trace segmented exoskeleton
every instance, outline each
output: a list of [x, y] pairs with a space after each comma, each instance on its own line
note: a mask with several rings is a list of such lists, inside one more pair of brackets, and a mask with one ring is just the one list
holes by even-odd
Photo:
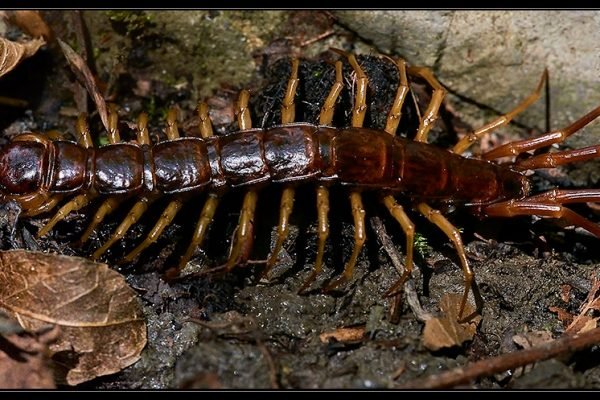
[[[427, 144], [428, 134], [436, 120], [446, 91], [427, 67], [408, 67], [402, 59], [393, 60], [399, 75], [399, 84], [383, 130], [364, 128], [369, 80], [354, 55], [340, 52], [346, 57], [355, 74], [354, 102], [350, 127], [332, 127], [335, 105], [343, 89], [342, 61], [335, 62], [335, 82], [321, 107], [318, 124], [295, 122], [299, 61], [294, 59], [282, 104], [280, 125], [253, 130], [248, 104], [250, 95], [245, 89], [240, 92], [236, 107], [239, 131], [215, 137], [206, 102], [198, 105], [200, 137], [180, 137], [175, 109], [169, 110], [166, 133], [168, 140], [153, 145], [149, 138], [146, 114], [140, 114], [137, 125], [137, 143], [120, 143], [116, 110], [110, 113], [108, 145], [94, 148], [84, 115], [77, 120], [78, 142], [51, 139], [39, 133], [27, 133], [17, 137], [0, 151], [0, 188], [2, 201], [18, 201], [26, 216], [34, 216], [51, 210], [63, 201], [68, 200], [37, 234], [43, 236], [68, 215], [98, 199], [102, 202], [80, 240], [84, 243], [98, 225], [128, 197], [139, 198], [111, 236], [91, 257], [97, 259], [136, 223], [154, 200], [167, 196], [169, 203], [145, 239], [125, 257], [124, 262], [132, 261], [158, 238], [192, 194], [207, 193], [191, 242], [179, 263], [179, 269], [183, 268], [203, 241], [221, 198], [232, 190], [245, 192], [233, 246], [224, 268], [227, 272], [247, 260], [246, 243], [251, 241], [255, 210], [261, 188], [274, 183], [282, 188], [280, 212], [276, 241], [262, 274], [268, 276], [288, 234], [288, 225], [297, 185], [315, 184], [318, 233], [316, 260], [312, 272], [299, 290], [306, 290], [322, 270], [326, 241], [329, 235], [329, 188], [336, 184], [347, 188], [355, 229], [353, 250], [341, 276], [327, 285], [329, 290], [349, 281], [366, 238], [362, 191], [377, 191], [381, 201], [406, 234], [406, 268], [401, 277], [386, 293], [397, 293], [413, 269], [414, 224], [395, 197], [400, 196], [410, 201], [415, 210], [442, 230], [456, 249], [466, 279], [460, 314], [464, 311], [473, 277], [459, 232], [433, 205], [452, 203], [467, 208], [480, 217], [507, 217], [529, 215], [563, 219], [600, 237], [600, 227], [562, 205], [600, 200], [600, 190], [554, 190], [531, 196], [529, 180], [522, 171], [598, 158], [600, 146], [522, 157], [505, 165], [490, 162], [506, 156], [516, 156], [561, 142], [600, 115], [600, 106], [567, 127], [532, 139], [510, 142], [485, 153], [479, 158], [468, 158], [461, 155], [486, 133], [506, 124], [538, 99], [547, 76], [545, 71], [535, 91], [514, 109], [464, 137], [450, 150]], [[403, 105], [410, 90], [408, 76], [420, 77], [434, 89], [413, 140], [395, 136]]]

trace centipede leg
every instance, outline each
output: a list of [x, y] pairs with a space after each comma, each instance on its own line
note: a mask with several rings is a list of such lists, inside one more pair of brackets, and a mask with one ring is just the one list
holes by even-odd
[[191, 258], [196, 248], [201, 246], [209, 226], [212, 221], [219, 202], [219, 196], [213, 193], [209, 193], [202, 210], [197, 224], [194, 231], [191, 242], [183, 256], [181, 257], [177, 267], [168, 272], [168, 276], [177, 276]]
[[61, 207], [51, 219], [47, 222], [45, 226], [40, 229], [37, 234], [38, 237], [41, 237], [45, 235], [60, 221], [64, 219], [68, 215], [72, 212], [76, 211], [84, 207], [89, 203], [91, 197], [87, 194], [83, 194], [77, 196]]
[[147, 198], [143, 198], [136, 202], [122, 222], [111, 236], [108, 241], [94, 252], [91, 259], [96, 260], [117, 241], [124, 237], [125, 234], [133, 224], [139, 220], [148, 207], [149, 200]]
[[423, 142], [427, 142], [428, 133], [439, 116], [439, 109], [446, 94], [446, 91], [435, 77], [433, 73], [429, 68], [423, 67], [409, 67], [408, 72], [410, 75], [419, 76], [424, 79], [433, 89], [432, 98], [422, 118], [421, 119], [419, 127], [414, 139], [416, 141]]
[[543, 72], [542, 77], [535, 90], [511, 111], [493, 120], [482, 127], [465, 136], [453, 147], [452, 151], [457, 154], [462, 154], [473, 144], [480, 139], [486, 134], [500, 127], [507, 125], [511, 121], [519, 114], [529, 107], [539, 99], [544, 85], [548, 78], [548, 71], [547, 69]]
[[109, 104], [108, 111], [108, 139], [110, 144], [115, 144], [120, 142], [120, 134], [118, 128], [118, 115], [117, 106], [114, 104]]
[[76, 132], [78, 136], [77, 140], [80, 145], [85, 148], [93, 148], [93, 141], [91, 135], [89, 126], [87, 122], [87, 113], [81, 113], [78, 117], [76, 124]]
[[399, 76], [399, 85], [391, 108], [386, 121], [385, 131], [391, 135], [395, 135], [401, 116], [402, 108], [407, 94], [409, 90], [406, 68], [406, 62], [401, 59], [397, 61], [392, 60], [398, 68]]
[[600, 106], [591, 111], [583, 117], [564, 128], [556, 131], [550, 132], [534, 138], [523, 140], [510, 142], [495, 148], [482, 155], [483, 160], [491, 160], [507, 156], [515, 156], [527, 151], [535, 150], [559, 143], [563, 142], [566, 138], [578, 131], [600, 116]]
[[247, 256], [246, 252], [249, 251], [247, 244], [253, 240], [253, 231], [254, 217], [258, 196], [257, 192], [254, 190], [249, 190], [245, 195], [237, 227], [237, 231], [234, 243], [228, 260], [225, 265], [225, 272], [229, 272], [237, 265], [244, 262]]
[[496, 203], [485, 207], [483, 211], [487, 216], [506, 217], [511, 217], [523, 215], [535, 215], [543, 217], [558, 219], [562, 218], [566, 221], [572, 224], [580, 227], [600, 238], [600, 226], [573, 211], [568, 208], [562, 206], [562, 204], [593, 202], [600, 202], [600, 189], [587, 189], [575, 190], [555, 189], [537, 195], [528, 197], [521, 200], [512, 200]]
[[268, 278], [269, 273], [275, 264], [279, 253], [283, 245], [283, 244], [289, 233], [289, 217], [293, 208], [295, 191], [293, 187], [287, 187], [283, 189], [280, 208], [280, 215], [278, 227], [278, 233], [276, 243], [271, 254], [268, 259], [264, 270], [261, 275], [261, 278]]
[[27, 200], [21, 200], [21, 206], [27, 210], [22, 213], [23, 216], [31, 217], [39, 215], [50, 211], [59, 204], [59, 202], [63, 199], [63, 195], [56, 195], [49, 197], [49, 195], [45, 193], [41, 194], [37, 194], [33, 196]]
[[247, 90], [242, 90], [239, 95], [236, 109], [236, 113], [238, 122], [239, 129], [244, 130], [251, 129], [252, 125], [250, 111], [248, 107], [249, 98], [250, 94]]
[[150, 145], [151, 141], [149, 136], [148, 125], [148, 115], [143, 112], [139, 114], [137, 121], [137, 133], [136, 131], [137, 142], [141, 145]]
[[398, 293], [402, 288], [407, 279], [409, 278], [413, 269], [413, 252], [414, 240], [415, 226], [405, 212], [402, 206], [398, 204], [392, 195], [386, 195], [383, 199], [384, 204], [394, 219], [401, 225], [406, 237], [406, 255], [405, 268], [402, 275], [399, 280], [390, 287], [383, 296], [391, 296]]
[[178, 110], [174, 107], [170, 107], [167, 113], [167, 122], [166, 133], [168, 140], [173, 140], [179, 138], [179, 132], [177, 126]]
[[152, 229], [141, 244], [140, 244], [123, 258], [121, 263], [127, 263], [131, 262], [144, 250], [157, 240], [167, 226], [170, 225], [173, 220], [181, 208], [183, 204], [181, 200], [177, 199], [171, 201], [167, 206]]
[[440, 212], [441, 211], [432, 208], [428, 205], [424, 203], [419, 203], [417, 206], [418, 211], [426, 218], [444, 232], [453, 243], [458, 255], [463, 270], [465, 282], [465, 288], [460, 307], [458, 318], [461, 320], [464, 312], [468, 297], [468, 294], [473, 282], [474, 275], [468, 263], [460, 233], [457, 228], [452, 225]]
[[[280, 214], [276, 243], [272, 252], [267, 261], [265, 268], [261, 274], [261, 278], [267, 278], [276, 261], [283, 244], [289, 233], [289, 217], [293, 209], [295, 192], [295, 188], [287, 184], [283, 190], [281, 199]], [[282, 124], [286, 124], [294, 122], [295, 114], [295, 103], [294, 101], [297, 87], [299, 83], [298, 75], [299, 63], [298, 59], [292, 59], [291, 74], [287, 87], [286, 93], [283, 100], [281, 110], [282, 120]]]
[[353, 250], [349, 260], [345, 267], [342, 276], [335, 281], [326, 286], [325, 291], [330, 291], [343, 284], [349, 281], [352, 277], [358, 257], [366, 240], [365, 217], [365, 211], [362, 203], [361, 194], [358, 192], [350, 192], [350, 198], [355, 228], [354, 238], [355, 242]]
[[212, 123], [211, 122], [208, 111], [208, 104], [205, 102], [200, 102], [198, 105], [199, 124], [199, 128], [202, 138], [207, 138], [213, 135]]
[[320, 184], [317, 188], [317, 204], [318, 226], [318, 239], [317, 254], [313, 270], [309, 276], [298, 291], [298, 294], [302, 294], [313, 282], [322, 270], [322, 265], [324, 254], [326, 241], [329, 235], [329, 224], [328, 220], [329, 204], [329, 195], [328, 188]]
[[359, 64], [355, 56], [355, 55], [336, 49], [331, 49], [334, 51], [345, 56], [356, 74], [356, 84], [355, 99], [352, 114], [352, 119], [351, 123], [353, 127], [362, 127], [366, 113], [367, 107], [366, 102], [366, 98], [368, 86], [368, 78]]
[[342, 61], [336, 61], [335, 66], [335, 81], [321, 109], [320, 116], [319, 125], [330, 125], [333, 119], [333, 115], [336, 103], [339, 96], [344, 86], [343, 84], [342, 65]]
[[557, 166], [594, 159], [600, 157], [600, 148], [599, 144], [594, 146], [589, 146], [584, 148], [568, 150], [551, 153], [545, 153], [521, 160], [517, 160], [515, 164], [511, 167], [518, 170], [549, 168], [553, 168]]
[[104, 218], [115, 210], [120, 202], [116, 197], [110, 197], [103, 202], [98, 209], [95, 214], [90, 223], [82, 235], [78, 242], [79, 246], [83, 244], [89, 239], [89, 237], [98, 225], [100, 225]]

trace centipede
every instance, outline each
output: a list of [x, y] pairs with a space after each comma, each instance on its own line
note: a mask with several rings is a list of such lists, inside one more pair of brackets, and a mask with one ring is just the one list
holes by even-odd
[[[237, 129], [216, 135], [206, 101], [198, 104], [198, 134], [181, 136], [175, 107], [166, 116], [165, 140], [155, 143], [150, 139], [147, 113], [141, 113], [137, 119], [134, 142], [121, 141], [116, 108], [110, 108], [108, 121], [108, 143], [95, 148], [87, 118], [82, 114], [76, 121], [77, 141], [58, 139], [39, 132], [23, 132], [0, 150], [0, 202], [14, 201], [21, 207], [23, 219], [53, 214], [37, 232], [38, 238], [46, 235], [71, 214], [87, 207], [95, 207], [95, 213], [78, 241], [86, 242], [97, 228], [129, 198], [136, 201], [107, 240], [89, 256], [98, 260], [135, 225], [157, 199], [166, 199], [167, 204], [154, 225], [139, 244], [124, 257], [123, 262], [132, 262], [158, 239], [185, 204], [202, 197], [203, 201], [188, 247], [180, 256], [176, 267], [169, 270], [176, 277], [203, 244], [223, 197], [238, 192], [243, 198], [231, 248], [222, 270], [226, 273], [248, 261], [253, 239], [256, 209], [262, 189], [272, 186], [281, 192], [276, 238], [260, 275], [268, 278], [287, 238], [297, 190], [301, 186], [311, 186], [316, 195], [316, 256], [311, 272], [297, 291], [305, 293], [324, 270], [326, 242], [330, 240], [330, 189], [340, 189], [349, 203], [354, 227], [354, 245], [341, 273], [323, 286], [328, 292], [350, 282], [367, 237], [363, 196], [371, 192], [405, 234], [405, 269], [397, 281], [384, 292], [387, 297], [399, 293], [414, 268], [415, 224], [410, 220], [413, 214], [421, 215], [445, 234], [455, 249], [465, 279], [459, 314], [462, 318], [474, 278], [459, 231], [444, 214], [448, 205], [465, 210], [480, 219], [531, 216], [565, 221], [600, 238], [600, 226], [564, 205], [600, 201], [600, 189], [553, 189], [534, 194], [527, 172], [600, 158], [600, 145], [576, 149], [542, 152], [564, 141], [600, 116], [600, 105], [568, 126], [530, 138], [510, 141], [478, 155], [466, 151], [489, 133], [508, 124], [540, 97], [549, 73], [546, 69], [534, 90], [510, 111], [469, 132], [448, 149], [429, 143], [429, 134], [438, 119], [447, 91], [428, 67], [409, 65], [404, 59], [380, 56], [397, 73], [397, 84], [382, 128], [363, 126], [369, 109], [370, 79], [356, 55], [335, 49], [340, 59], [329, 64], [334, 78], [326, 95], [317, 108], [316, 121], [297, 121], [297, 90], [300, 84], [299, 58], [289, 59], [289, 73], [275, 123], [254, 127], [249, 103], [251, 92], [241, 89], [234, 106]], [[413, 132], [398, 132], [411, 92], [410, 78], [424, 80], [431, 94], [426, 108], [419, 116]], [[344, 94], [352, 99], [351, 110], [339, 110], [340, 97]], [[343, 68], [352, 69], [351, 91], [345, 87]], [[341, 113], [347, 113], [349, 123], [336, 126], [334, 119]]]

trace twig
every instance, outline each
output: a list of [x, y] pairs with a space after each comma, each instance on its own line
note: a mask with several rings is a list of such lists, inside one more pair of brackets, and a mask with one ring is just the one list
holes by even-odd
[[[404, 270], [404, 266], [394, 244], [391, 240], [380, 218], [375, 216], [370, 219], [371, 226], [376, 233], [377, 238], [388, 255], [392, 263], [401, 276]], [[414, 283], [411, 279], [408, 279], [404, 286], [406, 294], [407, 302], [418, 320], [423, 322], [434, 317], [422, 307], [419, 301], [417, 292]]]
[[600, 343], [600, 327], [581, 334], [565, 336], [542, 345], [478, 361], [464, 367], [459, 367], [449, 371], [430, 376], [424, 379], [413, 381], [399, 387], [405, 389], [411, 388], [432, 389], [450, 388], [460, 384], [466, 384], [477, 378], [490, 375], [556, 357], [565, 353], [576, 352]]

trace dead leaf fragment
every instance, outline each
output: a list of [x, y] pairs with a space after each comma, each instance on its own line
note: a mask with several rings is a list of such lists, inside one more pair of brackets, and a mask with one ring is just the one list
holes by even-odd
[[[481, 320], [481, 316], [477, 315], [466, 322], [458, 323], [458, 315], [462, 296], [458, 294], [447, 294], [440, 300], [440, 306], [443, 316], [436, 318], [432, 318], [426, 321], [423, 336], [423, 342], [424, 346], [433, 351], [450, 347], [459, 346], [466, 341], [471, 340], [476, 332], [477, 326]], [[468, 302], [464, 311], [464, 315], [471, 315], [476, 311]]]
[[328, 343], [332, 338], [338, 342], [354, 342], [362, 340], [364, 338], [365, 330], [365, 326], [359, 326], [357, 327], [347, 327], [339, 328], [334, 331], [321, 333], [319, 337], [322, 343]]
[[120, 274], [108, 268], [106, 264], [96, 263], [80, 257], [71, 257], [18, 250], [0, 252], [0, 306], [12, 314], [26, 331], [36, 331], [49, 324], [56, 324], [61, 328], [57, 340], [49, 345], [53, 360], [59, 365], [67, 365], [65, 380], [68, 384], [75, 385], [100, 376], [117, 372], [138, 360], [146, 342], [146, 327], [143, 314], [135, 293]]
[[16, 42], [0, 37], [0, 77], [13, 70], [22, 60], [35, 54], [41, 46], [45, 44], [44, 40], [40, 38], [31, 40], [27, 42], [21, 43]]
[[67, 44], [59, 39], [57, 39], [62, 51], [78, 81], [86, 87], [88, 93], [92, 98], [96, 107], [102, 122], [106, 130], [109, 131], [107, 107], [105, 100], [100, 91], [93, 75], [84, 59], [78, 54]]

